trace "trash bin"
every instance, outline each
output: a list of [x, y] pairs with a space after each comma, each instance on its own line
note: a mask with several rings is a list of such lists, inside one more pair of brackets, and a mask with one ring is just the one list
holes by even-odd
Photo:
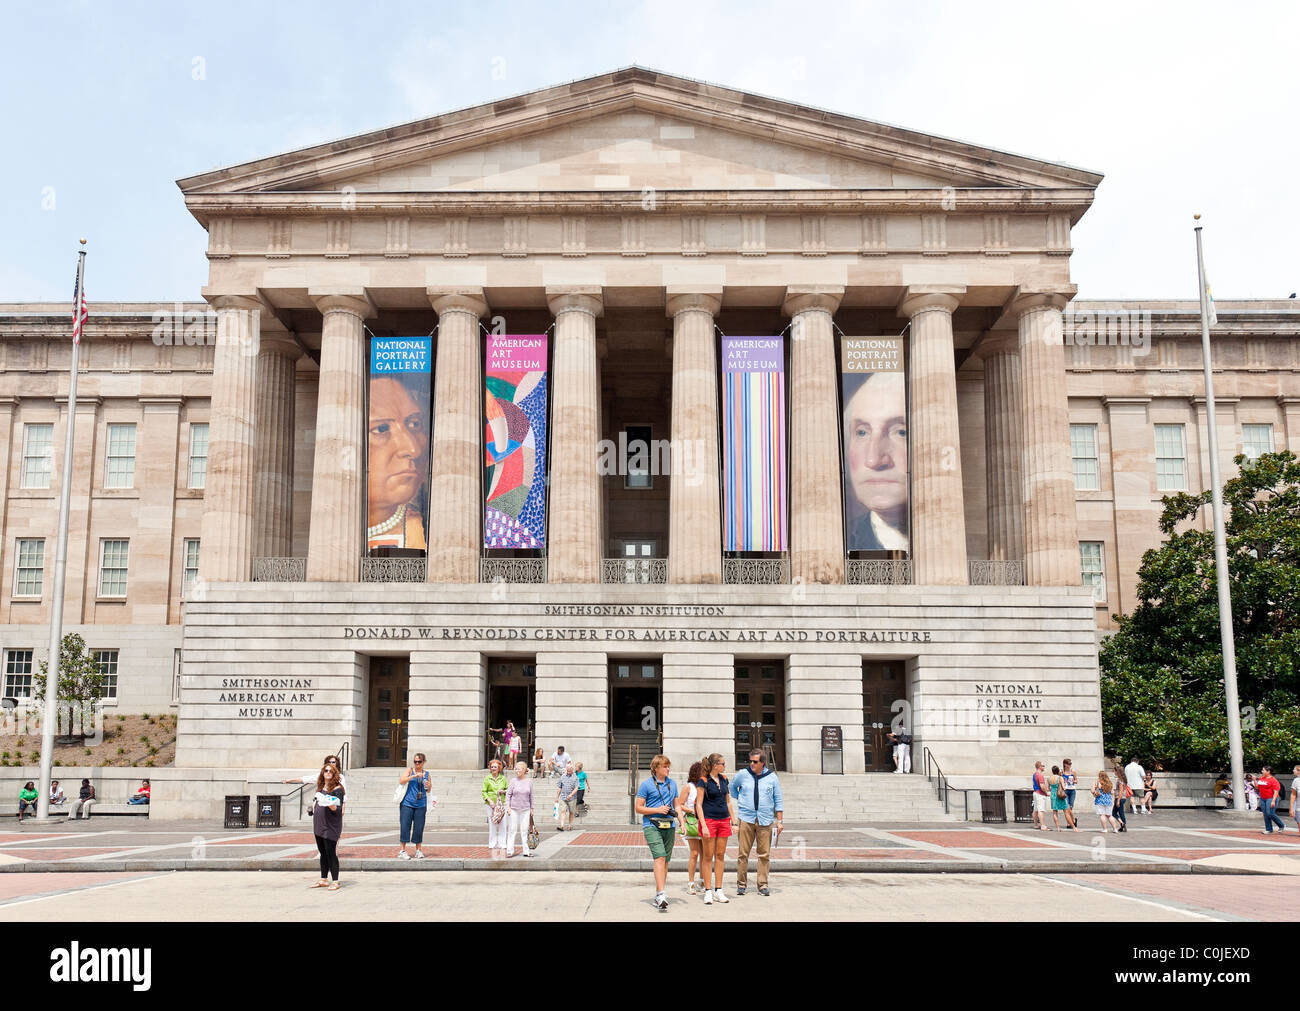
[[281, 797], [277, 795], [257, 795], [257, 809], [256, 828], [279, 828], [281, 824]]
[[247, 828], [249, 824], [249, 795], [225, 795], [225, 807], [224, 828]]
[[1000, 790], [980, 790], [982, 817], [982, 823], [1006, 823], [1005, 791]]
[[1014, 796], [1014, 818], [1016, 823], [1029, 823], [1033, 821], [1033, 790], [1013, 790]]

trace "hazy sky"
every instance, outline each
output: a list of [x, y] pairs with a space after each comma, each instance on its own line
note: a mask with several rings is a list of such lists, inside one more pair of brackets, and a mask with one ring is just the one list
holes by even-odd
[[90, 238], [87, 289], [93, 301], [197, 298], [206, 278], [205, 233], [184, 208], [176, 178], [634, 64], [1103, 172], [1096, 202], [1074, 232], [1073, 275], [1083, 297], [1195, 298], [1192, 212], [1201, 211], [1215, 298], [1283, 297], [1300, 288], [1296, 186], [1300, 161], [1300, 4], [908, 3], [663, 0], [641, 3], [228, 3], [48, 3], [5, 12], [6, 53], [0, 65], [4, 144], [0, 154], [0, 300], [70, 300], [78, 236]]

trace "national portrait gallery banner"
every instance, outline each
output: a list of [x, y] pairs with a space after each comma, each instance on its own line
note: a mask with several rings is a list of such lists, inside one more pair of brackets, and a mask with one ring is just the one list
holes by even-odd
[[907, 394], [902, 337], [843, 337], [841, 343], [843, 483], [847, 551], [909, 551], [910, 544]]
[[372, 337], [370, 342], [367, 438], [367, 550], [387, 553], [395, 548], [400, 553], [426, 551], [427, 547], [430, 411], [432, 387], [432, 337]]
[[485, 382], [485, 478], [484, 549], [539, 549], [545, 546], [546, 429], [547, 413], [547, 337], [543, 335], [488, 335], [486, 343]]
[[787, 500], [784, 340], [780, 337], [722, 338], [723, 405], [723, 467], [724, 483], [723, 551], [779, 552], [786, 550]]

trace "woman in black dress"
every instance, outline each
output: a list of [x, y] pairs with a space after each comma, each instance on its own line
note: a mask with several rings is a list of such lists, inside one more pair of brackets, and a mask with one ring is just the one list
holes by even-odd
[[311, 887], [326, 887], [330, 890], [339, 890], [339, 864], [337, 846], [341, 836], [345, 791], [339, 780], [339, 773], [333, 765], [325, 765], [318, 774], [313, 813], [313, 827], [320, 858], [320, 880]]

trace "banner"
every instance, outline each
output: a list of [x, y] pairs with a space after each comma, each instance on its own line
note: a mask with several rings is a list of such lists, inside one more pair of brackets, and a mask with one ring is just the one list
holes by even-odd
[[847, 534], [846, 549], [852, 551], [908, 551], [910, 546], [910, 486], [908, 470], [907, 396], [902, 337], [867, 338], [843, 337], [841, 345], [843, 424], [843, 492]]
[[426, 550], [429, 471], [429, 440], [432, 370], [432, 339], [428, 337], [373, 337], [370, 343], [367, 461], [368, 514], [367, 523], [367, 549]]
[[723, 551], [781, 552], [786, 549], [786, 456], [784, 342], [782, 337], [722, 338], [723, 393], [724, 487]]
[[484, 548], [523, 549], [545, 547], [546, 426], [547, 412], [547, 337], [543, 335], [506, 336], [488, 335], [486, 345], [485, 388], [485, 497]]

